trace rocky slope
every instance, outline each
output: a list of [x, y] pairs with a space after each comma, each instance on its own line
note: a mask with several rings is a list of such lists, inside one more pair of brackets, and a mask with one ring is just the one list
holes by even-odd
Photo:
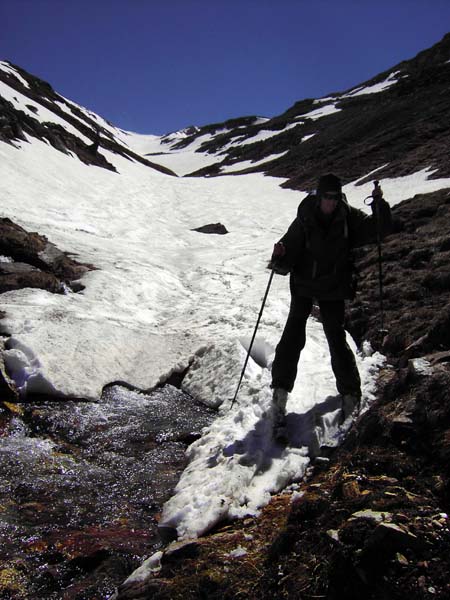
[[448, 123], [450, 118], [448, 95], [450, 80], [450, 33], [438, 44], [364, 83], [343, 93], [333, 93], [319, 100], [306, 99], [297, 103], [281, 115], [259, 123], [254, 117], [197, 128], [192, 134], [183, 138], [174, 148], [185, 148], [206, 134], [214, 134], [196, 151], [217, 154], [218, 162], [198, 171], [193, 175], [218, 175], [234, 164], [237, 172], [242, 161], [259, 162], [254, 166], [250, 165], [239, 172], [261, 171], [271, 176], [286, 178], [285, 187], [303, 190], [314, 189], [318, 173], [329, 171], [339, 173], [345, 183], [353, 181], [377, 168], [377, 178], [400, 176], [416, 172], [418, 164], [434, 171], [434, 177], [450, 176], [450, 168], [446, 150], [450, 142]]

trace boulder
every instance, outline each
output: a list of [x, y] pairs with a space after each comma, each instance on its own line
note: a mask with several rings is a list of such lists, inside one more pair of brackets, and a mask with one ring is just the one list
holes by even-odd
[[208, 234], [216, 234], [223, 235], [228, 233], [228, 231], [224, 225], [219, 222], [219, 223], [212, 224], [208, 224], [197, 228], [192, 229], [192, 231], [195, 231]]

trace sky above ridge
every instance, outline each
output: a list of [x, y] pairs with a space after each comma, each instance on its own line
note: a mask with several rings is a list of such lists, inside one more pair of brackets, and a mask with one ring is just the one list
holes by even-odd
[[162, 134], [193, 125], [203, 125], [245, 115], [272, 116], [282, 113], [298, 100], [309, 97], [317, 98], [334, 91], [343, 91], [368, 79], [438, 42], [450, 29], [450, 2], [446, 0], [339, 0], [171, 0], [76, 0], [0, 0], [0, 20], [3, 24], [0, 45], [0, 60], [8, 60], [50, 83], [59, 93], [99, 114], [123, 129], [144, 133]]

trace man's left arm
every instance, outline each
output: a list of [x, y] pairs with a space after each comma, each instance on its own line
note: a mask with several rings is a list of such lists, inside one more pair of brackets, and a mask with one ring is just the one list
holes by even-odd
[[379, 236], [381, 240], [392, 231], [392, 216], [390, 207], [387, 201], [384, 199], [381, 187], [377, 183], [372, 193], [372, 200], [370, 204], [372, 215], [368, 215], [362, 211], [351, 207], [351, 227], [353, 239], [353, 246], [359, 246], [376, 242]]

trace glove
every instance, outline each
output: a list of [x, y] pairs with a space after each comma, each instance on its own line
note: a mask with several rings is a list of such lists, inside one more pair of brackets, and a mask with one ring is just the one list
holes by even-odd
[[269, 263], [268, 267], [274, 270], [278, 274], [282, 275], [286, 275], [290, 272], [290, 268], [283, 260], [286, 254], [286, 248], [282, 242], [277, 242], [274, 247], [270, 263]]
[[272, 260], [285, 256], [286, 252], [286, 248], [282, 242], [279, 242], [275, 243], [272, 255]]

